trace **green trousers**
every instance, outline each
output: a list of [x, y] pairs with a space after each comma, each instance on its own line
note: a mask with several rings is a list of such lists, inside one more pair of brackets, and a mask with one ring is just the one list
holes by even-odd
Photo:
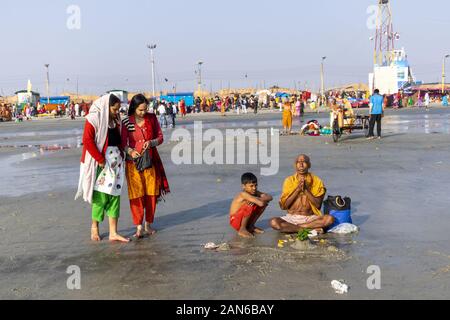
[[[118, 219], [120, 215], [120, 196], [113, 196], [101, 192], [95, 191], [93, 192], [92, 207], [92, 221], [103, 222], [104, 218], [105, 211], [110, 218]], [[98, 167], [96, 178], [101, 173], [102, 169]]]

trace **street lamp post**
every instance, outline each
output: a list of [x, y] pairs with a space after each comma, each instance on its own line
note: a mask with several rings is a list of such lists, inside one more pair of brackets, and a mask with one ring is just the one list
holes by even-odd
[[49, 85], [50, 87], [49, 78], [49, 64], [46, 64], [44, 65], [46, 69], [46, 84], [47, 98], [48, 102], [47, 100], [48, 105], [50, 102]]
[[156, 44], [151, 44], [153, 45], [147, 45], [147, 48], [150, 49], [151, 57], [152, 76], [152, 89], [153, 97], [155, 97], [155, 76], [154, 59], [154, 55], [153, 50], [157, 48]]
[[70, 89], [69, 90], [70, 84], [70, 78], [66, 78], [66, 82], [64, 86], [63, 87], [63, 93], [66, 93], [66, 89], [68, 92]]
[[198, 73], [199, 77], [198, 82], [198, 87], [199, 95], [201, 95], [202, 80], [201, 67], [203, 63], [204, 62], [200, 61], [197, 63], [198, 67]]
[[321, 91], [322, 103], [323, 105], [325, 95], [324, 94], [324, 62], [326, 58], [326, 56], [324, 56], [323, 58], [322, 56], [321, 69]]
[[445, 65], [446, 59], [450, 57], [450, 54], [446, 54], [443, 58], [442, 69], [442, 94], [444, 94], [445, 90]]

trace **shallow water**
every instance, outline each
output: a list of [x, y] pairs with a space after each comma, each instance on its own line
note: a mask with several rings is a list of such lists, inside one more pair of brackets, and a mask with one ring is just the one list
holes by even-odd
[[399, 115], [386, 117], [383, 121], [383, 130], [395, 133], [416, 133], [433, 134], [437, 133], [450, 134], [450, 115], [436, 114], [430, 115], [426, 114], [424, 115]]
[[[38, 161], [49, 157], [61, 151], [81, 148], [81, 137], [76, 137], [43, 142], [39, 144], [29, 145], [25, 145], [18, 143], [11, 145], [0, 145], [0, 149], [5, 148], [27, 151], [16, 154], [0, 157], [0, 173], [2, 177], [2, 182], [8, 188], [3, 188], [1, 192], [1, 196], [21, 196], [33, 192], [40, 192], [76, 185], [74, 184], [79, 173], [79, 168], [72, 165], [45, 163]], [[28, 159], [29, 161], [25, 164]]]
[[[450, 114], [409, 114], [407, 115], [392, 115], [386, 116], [383, 120], [382, 129], [392, 133], [419, 133], [430, 134], [439, 133], [450, 134]], [[266, 128], [270, 127], [277, 128], [281, 128], [281, 119], [277, 120], [252, 121], [226, 122], [202, 123], [202, 129], [215, 129], [238, 128]], [[329, 121], [327, 114], [320, 114], [316, 117], [322, 126], [327, 126]], [[306, 123], [308, 121], [300, 122], [299, 118], [294, 118], [293, 123], [294, 129]], [[187, 125], [179, 125], [176, 127], [190, 130], [194, 129], [194, 124], [189, 124]], [[165, 132], [170, 132], [172, 129], [164, 129]]]
[[[35, 137], [58, 136], [66, 135], [75, 136], [80, 136], [82, 133], [82, 129], [61, 129], [59, 130], [37, 131], [26, 131], [12, 132], [8, 132], [0, 133], [0, 138], [5, 139], [13, 138], [30, 137]], [[23, 128], [26, 129], [28, 128]]]

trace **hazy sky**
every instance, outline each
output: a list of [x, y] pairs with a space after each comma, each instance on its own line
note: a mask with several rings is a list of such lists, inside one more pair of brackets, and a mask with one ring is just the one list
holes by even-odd
[[[75, 91], [77, 76], [79, 80], [79, 91], [85, 93], [100, 93], [113, 88], [123, 88], [132, 91], [151, 90], [150, 54], [145, 44], [156, 43], [158, 47], [155, 52], [157, 79], [157, 89], [171, 89], [176, 83], [177, 91], [192, 91], [196, 86], [195, 64], [201, 59], [204, 63], [202, 70], [205, 90], [229, 87], [274, 85], [318, 89], [320, 77], [320, 61], [322, 56], [328, 56], [325, 64], [326, 86], [333, 86], [353, 82], [366, 82], [373, 63], [373, 43], [369, 38], [375, 33], [366, 25], [371, 15], [366, 11], [377, 0], [319, 0], [313, 1], [291, 0], [229, 0], [225, 1], [207, 0], [153, 0], [121, 0], [1, 0], [0, 38], [1, 48], [0, 71], [0, 94], [7, 95], [26, 87], [27, 80], [31, 78], [33, 89], [45, 94], [45, 62], [50, 64], [51, 95], [55, 95], [63, 90]], [[402, 35], [395, 47], [405, 47], [416, 78], [426, 81], [440, 81], [442, 56], [450, 51], [450, 0], [392, 0], [394, 28]], [[66, 11], [71, 4], [80, 7], [81, 29], [68, 29], [67, 20], [74, 17]]]

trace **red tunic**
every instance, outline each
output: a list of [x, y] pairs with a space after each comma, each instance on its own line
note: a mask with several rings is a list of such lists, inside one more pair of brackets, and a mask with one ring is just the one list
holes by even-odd
[[[86, 121], [82, 140], [83, 146], [81, 161], [81, 163], [84, 163], [86, 154], [87, 151], [94, 158], [97, 163], [105, 163], [105, 156], [106, 150], [108, 146], [108, 135], [106, 138], [105, 144], [103, 147], [101, 152], [98, 150], [95, 139], [96, 135], [95, 128], [87, 121]], [[118, 131], [120, 126], [117, 126]]]
[[[138, 152], [141, 153], [144, 143], [151, 140], [158, 139], [158, 145], [161, 145], [164, 141], [163, 134], [158, 121], [154, 114], [146, 114], [144, 118], [144, 124], [141, 128], [136, 124], [135, 117], [130, 115], [129, 119], [129, 123], [134, 125], [135, 131], [131, 133], [128, 129], [126, 125], [123, 125], [121, 134], [122, 144], [122, 148], [125, 148], [127, 146], [134, 149]], [[158, 150], [152, 148], [150, 150], [152, 156], [153, 152]]]
[[[158, 146], [162, 144], [164, 140], [162, 131], [160, 127], [159, 123], [155, 114], [146, 114], [144, 117], [144, 125], [141, 127], [137, 126], [134, 115], [129, 117], [129, 123], [134, 127], [134, 131], [129, 131], [126, 124], [122, 125], [121, 137], [122, 141], [121, 148], [123, 150], [127, 147], [134, 148], [137, 152], [141, 153], [145, 142], [157, 139], [158, 141]], [[154, 147], [149, 149], [152, 162], [156, 170], [156, 174], [160, 177], [162, 182], [160, 191], [163, 195], [170, 192], [168, 182], [162, 162], [156, 147]]]

